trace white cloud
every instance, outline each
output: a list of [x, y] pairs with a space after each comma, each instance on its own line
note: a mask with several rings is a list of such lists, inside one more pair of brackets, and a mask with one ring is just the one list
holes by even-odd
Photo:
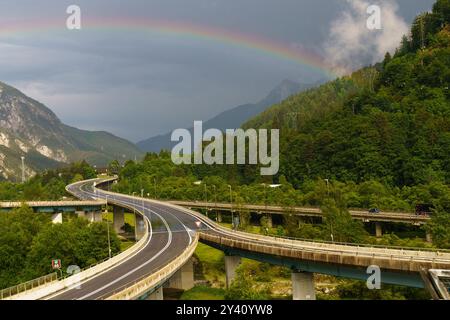
[[[329, 35], [324, 46], [328, 63], [332, 65], [338, 73], [344, 73], [381, 60], [387, 51], [393, 51], [399, 46], [402, 36], [409, 33], [409, 26], [398, 13], [398, 6], [395, 0], [374, 1], [360, 0], [346, 0], [345, 9], [331, 24]], [[374, 4], [379, 5], [381, 9], [381, 18], [382, 30], [369, 30], [366, 25], [369, 15], [366, 8]]]

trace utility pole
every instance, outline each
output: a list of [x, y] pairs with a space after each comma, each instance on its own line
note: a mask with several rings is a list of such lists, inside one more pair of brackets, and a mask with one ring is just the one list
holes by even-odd
[[154, 178], [154, 196], [156, 200], [157, 198], [157, 189], [156, 178]]
[[25, 183], [25, 165], [24, 160], [25, 162], [25, 157], [23, 156], [21, 157], [22, 169], [22, 183]]

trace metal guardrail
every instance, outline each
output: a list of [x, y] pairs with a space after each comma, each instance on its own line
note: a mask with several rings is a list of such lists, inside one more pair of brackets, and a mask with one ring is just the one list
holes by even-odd
[[0, 290], [0, 300], [31, 290], [41, 287], [58, 280], [58, 275], [56, 271], [54, 273], [34, 279], [5, 289]]
[[165, 281], [184, 265], [193, 254], [197, 246], [199, 240], [199, 236], [197, 233], [194, 239], [184, 252], [167, 265], [158, 270], [153, 271], [135, 281], [133, 285], [126, 284], [124, 287], [119, 289], [118, 292], [107, 298], [107, 300], [128, 300], [135, 299], [146, 292], [160, 285]]

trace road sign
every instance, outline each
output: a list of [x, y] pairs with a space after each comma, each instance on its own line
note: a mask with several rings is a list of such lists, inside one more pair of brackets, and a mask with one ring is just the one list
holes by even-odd
[[55, 269], [61, 269], [61, 260], [59, 259], [53, 259], [52, 262], [52, 268]]

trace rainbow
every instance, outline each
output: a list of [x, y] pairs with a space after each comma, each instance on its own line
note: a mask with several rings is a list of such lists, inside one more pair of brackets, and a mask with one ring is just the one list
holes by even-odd
[[[126, 31], [133, 32], [156, 33], [171, 36], [178, 36], [196, 39], [255, 50], [264, 54], [278, 58], [294, 62], [301, 65], [309, 67], [330, 77], [337, 77], [336, 69], [327, 63], [324, 58], [317, 54], [299, 46], [295, 46], [284, 43], [256, 35], [227, 30], [209, 26], [197, 25], [192, 23], [175, 21], [133, 18], [99, 18], [89, 19], [82, 17], [82, 30], [77, 32], [89, 31], [122, 32]], [[0, 24], [0, 37], [26, 34], [31, 33], [44, 33], [58, 31], [65, 31], [65, 21], [54, 21], [28, 20], [19, 22], [5, 23]]]

